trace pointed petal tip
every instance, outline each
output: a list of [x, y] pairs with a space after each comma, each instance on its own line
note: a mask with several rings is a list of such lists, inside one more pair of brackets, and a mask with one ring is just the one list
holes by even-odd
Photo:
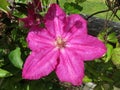
[[36, 80], [42, 78], [38, 76], [30, 76], [30, 74], [24, 73], [22, 73], [22, 78], [28, 80]]
[[24, 67], [22, 73], [22, 78], [28, 80], [37, 80], [42, 78], [43, 77], [48, 75], [49, 73], [48, 74], [42, 73], [37, 73], [39, 72], [35, 73], [36, 71], [34, 69], [35, 72], [27, 71], [27, 69], [28, 68]]
[[84, 75], [84, 63], [81, 57], [79, 56], [78, 55], [78, 54], [74, 52], [69, 50], [70, 49], [64, 49], [66, 50], [62, 51], [61, 50], [60, 61], [55, 71], [58, 77], [61, 82], [68, 82], [72, 84], [73, 85], [78, 86], [82, 84], [82, 82]]
[[60, 9], [60, 6], [58, 4], [54, 3], [53, 4], [52, 3], [50, 7], [59, 7]]
[[45, 18], [46, 20], [50, 19], [54, 19], [56, 17], [60, 17], [58, 18], [63, 17], [67, 16], [66, 15], [62, 8], [58, 5], [54, 3], [52, 4], [51, 4], [46, 15], [45, 14]]
[[70, 80], [71, 79], [67, 80], [63, 80], [59, 78], [59, 80], [63, 83], [68, 83], [75, 86], [79, 86], [83, 84], [83, 79], [84, 75], [84, 74], [80, 76], [82, 77], [77, 77]]
[[37, 80], [41, 78], [42, 78], [42, 76], [35, 74], [37, 75], [33, 75], [27, 72], [23, 69], [22, 76], [23, 79], [30, 80]]
[[26, 79], [32, 80], [32, 79], [34, 80], [39, 79], [45, 76], [46, 76], [52, 72], [55, 68], [57, 64], [58, 53], [59, 55], [58, 51], [54, 50], [52, 49], [54, 48], [49, 48], [51, 49], [44, 50], [42, 51], [41, 49], [41, 52], [32, 52], [27, 58], [23, 68], [22, 75], [23, 78]]

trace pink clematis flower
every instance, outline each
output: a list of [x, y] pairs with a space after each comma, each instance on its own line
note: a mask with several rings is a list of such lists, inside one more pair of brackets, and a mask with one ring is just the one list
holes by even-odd
[[30, 2], [29, 1], [27, 10], [28, 14], [27, 17], [23, 18], [22, 18], [19, 20], [24, 22], [24, 26], [27, 28], [30, 28], [34, 26], [38, 26], [43, 20], [42, 21], [42, 17], [38, 12], [42, 10], [41, 2], [38, 0], [32, 0], [32, 2]]
[[28, 33], [27, 40], [29, 48], [32, 50], [31, 54], [29, 55], [25, 63], [23, 68], [22, 77], [25, 79], [39, 79], [49, 74], [53, 71], [55, 71], [58, 77], [61, 82], [68, 82], [74, 85], [80, 85], [82, 84], [82, 80], [84, 76], [84, 61], [87, 61], [94, 60], [94, 59], [102, 57], [105, 52], [106, 52], [106, 48], [104, 44], [99, 40], [95, 37], [91, 36], [87, 34], [87, 23], [80, 15], [74, 14], [67, 16], [61, 8], [56, 4], [52, 4], [48, 10], [47, 14], [45, 16], [45, 24], [46, 28], [34, 28], [36, 27], [31, 28], [30, 32]]

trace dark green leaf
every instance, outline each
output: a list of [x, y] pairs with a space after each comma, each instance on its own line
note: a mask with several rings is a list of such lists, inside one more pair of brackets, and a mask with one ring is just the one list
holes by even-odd
[[68, 13], [76, 13], [80, 14], [80, 10], [81, 12], [83, 8], [79, 5], [75, 3], [71, 2], [72, 3], [67, 3], [67, 1], [64, 5], [65, 11]]
[[86, 1], [87, 0], [75, 0], [76, 3], [82, 3]]
[[113, 90], [113, 86], [109, 84], [104, 84], [102, 85], [103, 89], [104, 90]]
[[10, 60], [13, 65], [18, 68], [22, 69], [23, 62], [21, 58], [21, 52], [19, 47], [16, 48], [16, 49], [10, 52], [9, 57]]
[[0, 68], [0, 78], [2, 78], [11, 76], [13, 75], [9, 72], [5, 70]]
[[120, 69], [116, 70], [118, 69], [115, 70], [114, 68], [114, 73], [112, 75], [112, 79], [114, 80], [114, 84], [115, 86], [120, 88]]
[[93, 90], [103, 90], [101, 85], [97, 85]]
[[102, 81], [111, 82], [111, 83], [114, 82], [112, 79], [104, 76], [101, 76]]

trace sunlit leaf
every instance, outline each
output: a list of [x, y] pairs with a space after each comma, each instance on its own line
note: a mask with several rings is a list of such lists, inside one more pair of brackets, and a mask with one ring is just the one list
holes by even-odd
[[110, 44], [106, 44], [107, 50], [105, 61], [106, 62], [107, 62], [111, 59], [113, 48], [114, 47]]
[[9, 2], [8, 4], [7, 0], [0, 0], [0, 10], [1, 10], [6, 13], [8, 13], [9, 9]]
[[[112, 28], [106, 28], [108, 29], [101, 30], [97, 37], [102, 41], [105, 42], [107, 39], [108, 41], [108, 34], [110, 31], [111, 33]], [[112, 33], [109, 34], [110, 36], [109, 35], [109, 39], [112, 35], [111, 36]]]
[[93, 80], [88, 77], [89, 76], [84, 76], [83, 81], [85, 83], [91, 82]]
[[110, 33], [107, 37], [107, 41], [114, 43], [117, 43], [118, 39], [117, 40], [116, 34], [117, 33], [114, 32]]
[[10, 52], [9, 57], [10, 60], [13, 65], [18, 68], [22, 69], [23, 62], [21, 58], [21, 52], [19, 47], [16, 48], [16, 49]]
[[106, 32], [102, 31], [98, 34], [97, 38], [98, 37], [101, 41], [105, 42], [105, 38]]
[[112, 56], [112, 60], [113, 64], [117, 66], [119, 69], [120, 67], [120, 48], [115, 48], [113, 51]]
[[13, 15], [16, 17], [20, 18], [24, 18], [25, 16], [25, 14], [20, 12], [16, 10], [16, 11], [13, 12]]
[[24, 3], [32, 1], [33, 0], [15, 0], [16, 3]]
[[13, 75], [9, 72], [5, 70], [0, 68], [0, 78], [2, 78], [11, 76]]

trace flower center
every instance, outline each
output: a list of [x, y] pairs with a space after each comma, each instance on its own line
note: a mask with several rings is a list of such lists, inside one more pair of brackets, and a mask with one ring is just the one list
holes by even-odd
[[57, 37], [56, 42], [55, 43], [57, 47], [61, 48], [65, 47], [65, 42], [61, 37]]

